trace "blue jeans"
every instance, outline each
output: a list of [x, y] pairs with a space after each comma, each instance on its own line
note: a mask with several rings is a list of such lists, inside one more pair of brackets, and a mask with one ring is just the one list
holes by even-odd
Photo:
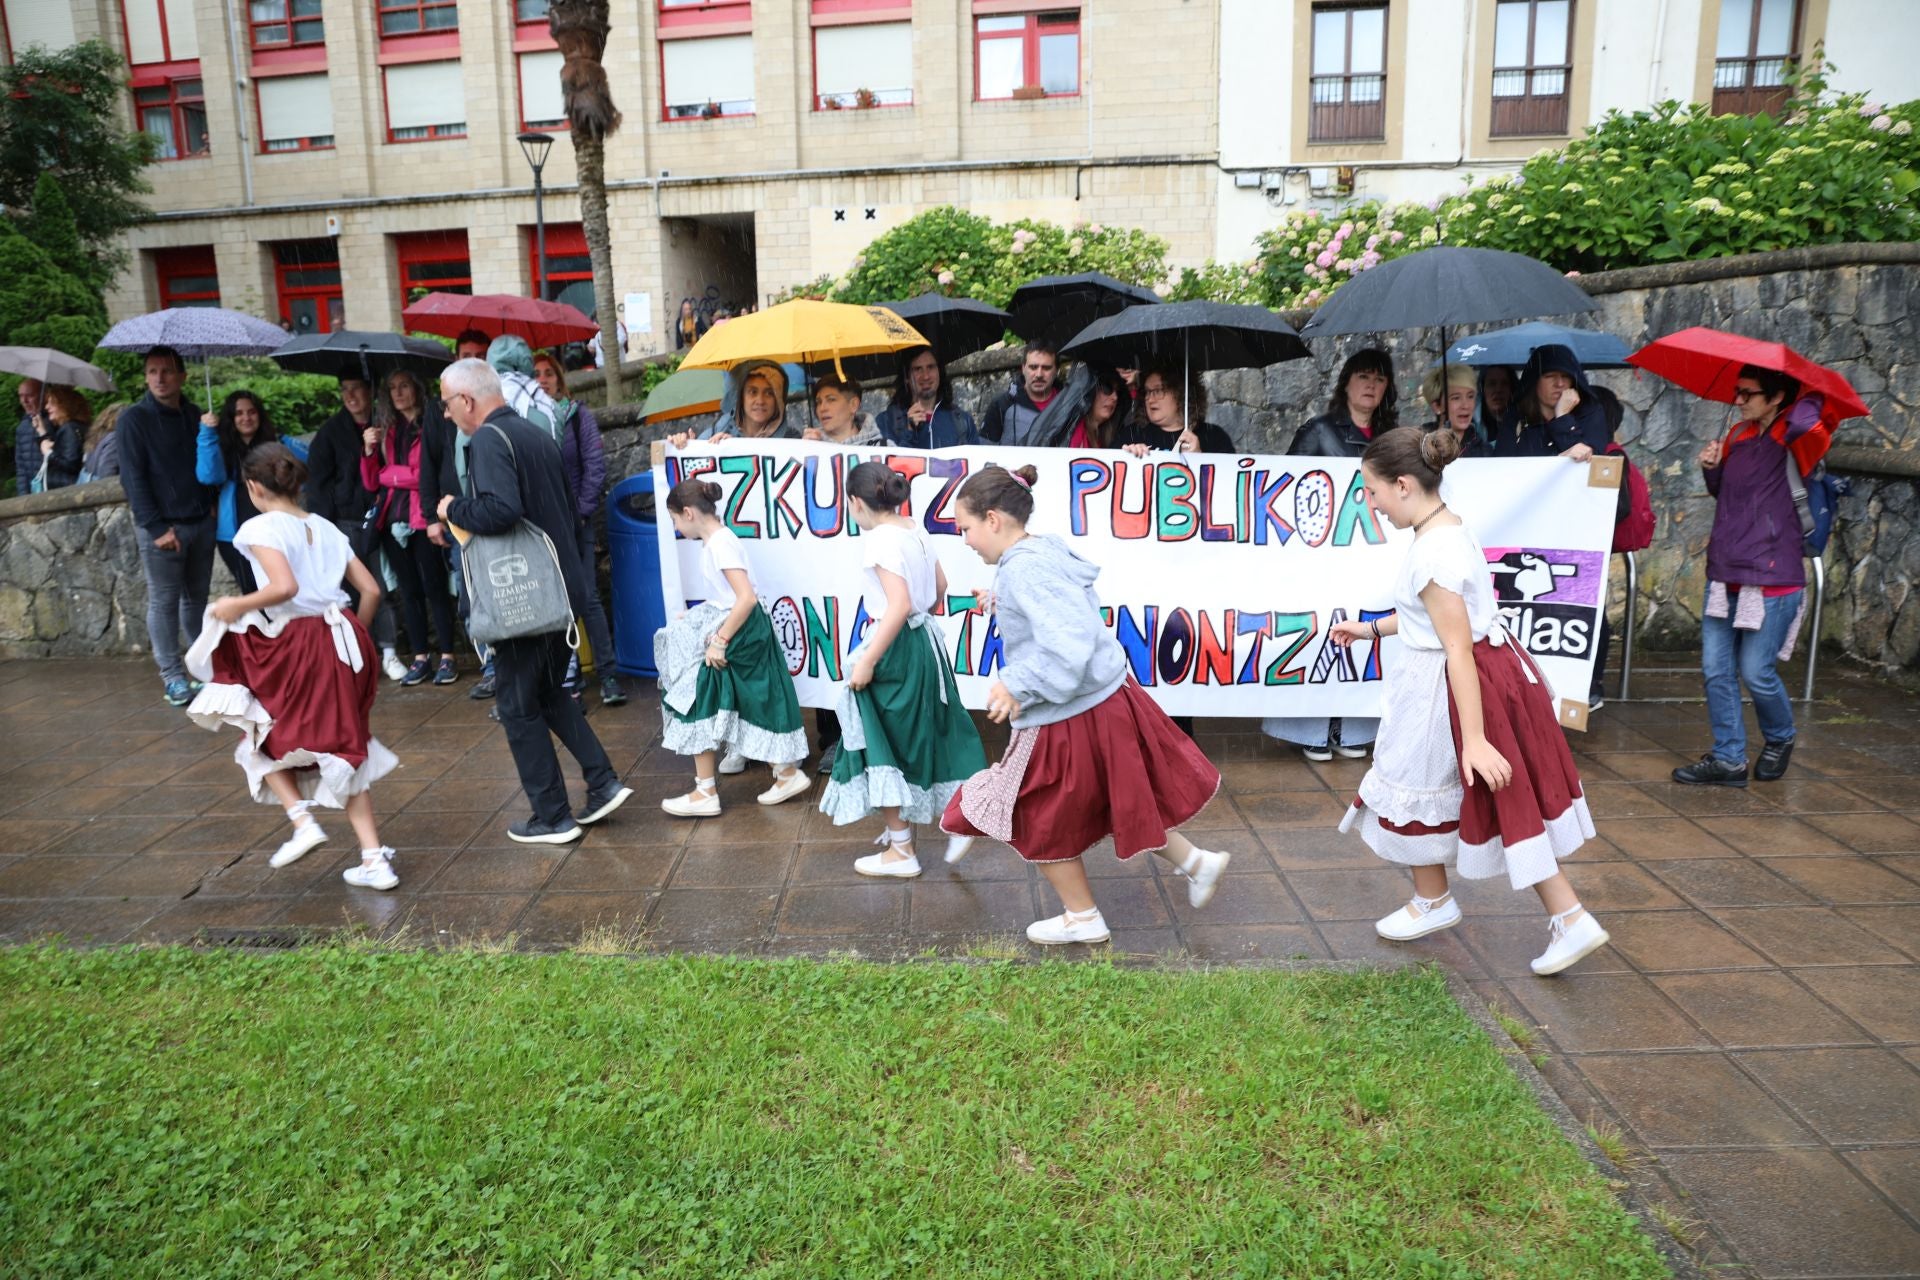
[[1337, 736], [1344, 745], [1360, 746], [1372, 743], [1378, 734], [1379, 719], [1350, 717], [1339, 719], [1304, 717], [1266, 717], [1260, 727], [1267, 736], [1307, 747], [1328, 745], [1337, 725]]
[[215, 526], [211, 516], [196, 521], [172, 523], [179, 543], [178, 551], [164, 551], [155, 546], [145, 531], [135, 526], [148, 597], [146, 619], [150, 643], [164, 682], [186, 679], [180, 633], [184, 632], [188, 645], [198, 638], [209, 595], [211, 573], [215, 556]]
[[1774, 663], [1804, 596], [1804, 589], [1766, 599], [1764, 623], [1758, 630], [1736, 630], [1730, 618], [1702, 617], [1702, 661], [1706, 695], [1714, 740], [1713, 755], [1723, 763], [1738, 766], [1748, 762], [1740, 685], [1744, 684], [1753, 701], [1760, 730], [1766, 742], [1790, 742], [1796, 737], [1790, 697]]

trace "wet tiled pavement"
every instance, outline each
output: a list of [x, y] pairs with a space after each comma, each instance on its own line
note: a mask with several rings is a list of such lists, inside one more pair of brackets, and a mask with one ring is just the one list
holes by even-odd
[[[1611, 703], [1575, 744], [1601, 834], [1568, 869], [1614, 941], [1566, 977], [1536, 980], [1526, 966], [1544, 939], [1536, 899], [1487, 882], [1460, 885], [1467, 922], [1453, 933], [1395, 950], [1375, 940], [1369, 922], [1405, 899], [1406, 879], [1331, 830], [1365, 765], [1309, 765], [1233, 721], [1201, 722], [1201, 742], [1224, 769], [1224, 792], [1192, 829], [1236, 858], [1214, 904], [1196, 913], [1151, 860], [1088, 859], [1118, 950], [1207, 961], [1439, 961], [1530, 1032], [1529, 1052], [1575, 1115], [1637, 1151], [1635, 1175], [1721, 1275], [1920, 1276], [1920, 698], [1835, 670], [1824, 677], [1787, 781], [1740, 791], [1680, 789], [1666, 775], [1703, 745], [1705, 710], [1697, 703]], [[77, 943], [217, 939], [242, 931], [351, 926], [425, 942], [512, 938], [519, 946], [873, 955], [1018, 955], [1025, 923], [1056, 908], [1035, 873], [991, 846], [911, 883], [866, 883], [850, 871], [871, 833], [833, 827], [801, 801], [769, 810], [752, 803], [764, 774], [722, 779], [725, 817], [696, 824], [664, 817], [653, 802], [685, 786], [689, 772], [655, 746], [659, 716], [650, 696], [591, 718], [637, 800], [572, 849], [527, 849], [505, 838], [523, 804], [502, 735], [461, 685], [382, 690], [375, 729], [405, 763], [375, 794], [403, 886], [383, 895], [341, 883], [352, 839], [336, 814], [334, 842], [283, 872], [266, 868], [284, 820], [246, 797], [226, 739], [196, 729], [162, 703], [146, 662], [0, 662], [0, 941], [58, 935]], [[1641, 673], [1637, 694], [1696, 695], [1693, 676]]]

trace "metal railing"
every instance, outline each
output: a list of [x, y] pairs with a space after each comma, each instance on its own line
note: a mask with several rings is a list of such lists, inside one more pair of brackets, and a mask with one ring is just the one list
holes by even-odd
[[[1814, 698], [1826, 580], [1823, 556], [1809, 557], [1813, 595], [1810, 622], [1806, 632], [1807, 658], [1801, 701], [1810, 703]], [[1623, 702], [1630, 700], [1637, 621], [1638, 585], [1639, 580], [1636, 552], [1623, 552], [1626, 564], [1626, 608], [1623, 631], [1622, 663], [1618, 698]]]

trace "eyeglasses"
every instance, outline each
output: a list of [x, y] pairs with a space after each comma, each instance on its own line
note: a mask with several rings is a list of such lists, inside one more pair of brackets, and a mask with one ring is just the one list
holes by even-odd
[[1157, 399], [1170, 398], [1175, 394], [1173, 388], [1165, 386], [1149, 386], [1144, 389], [1144, 397], [1150, 399]]
[[1744, 403], [1753, 397], [1761, 397], [1765, 394], [1761, 389], [1737, 388], [1734, 392], [1734, 400], [1738, 403]]

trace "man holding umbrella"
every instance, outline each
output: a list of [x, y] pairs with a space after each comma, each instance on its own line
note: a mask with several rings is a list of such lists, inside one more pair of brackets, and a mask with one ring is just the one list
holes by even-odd
[[184, 663], [180, 634], [184, 631], [188, 644], [198, 638], [207, 602], [215, 550], [212, 513], [215, 490], [198, 482], [195, 467], [197, 434], [201, 410], [183, 397], [184, 363], [177, 350], [157, 346], [146, 353], [144, 369], [147, 394], [123, 412], [118, 425], [121, 478], [134, 524], [148, 596], [146, 625], [169, 705], [184, 706], [193, 698]]

